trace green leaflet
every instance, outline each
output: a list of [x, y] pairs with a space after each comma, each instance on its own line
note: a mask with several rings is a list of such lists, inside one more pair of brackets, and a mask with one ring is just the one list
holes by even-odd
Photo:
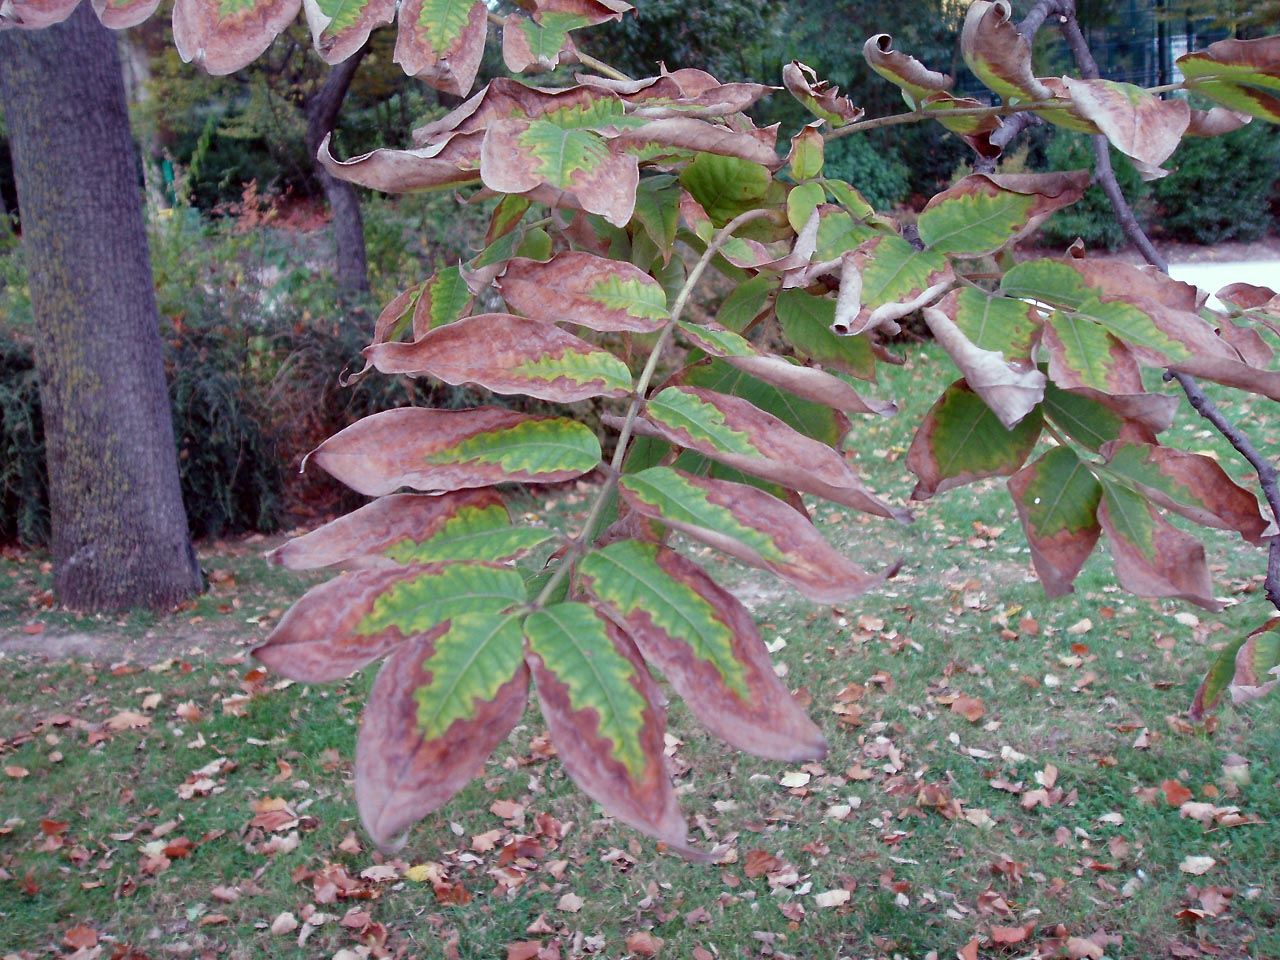
[[1077, 534], [1097, 527], [1096, 512], [1102, 493], [1102, 487], [1084, 462], [1069, 447], [1055, 447], [1035, 462], [1035, 476], [1028, 484], [1020, 499], [1029, 526], [1040, 539], [1048, 539], [1062, 533]]
[[610, 155], [603, 138], [589, 130], [563, 127], [543, 117], [533, 121], [517, 138], [523, 156], [527, 157], [540, 179], [561, 189], [567, 189], [573, 185], [576, 175], [586, 171], [593, 171], [604, 164]]
[[787, 211], [788, 221], [794, 230], [798, 233], [803, 229], [813, 212], [825, 199], [825, 192], [820, 182], [810, 181], [794, 186], [789, 192], [787, 198]]
[[708, 364], [695, 366], [687, 370], [683, 377], [683, 383], [739, 397], [782, 420], [801, 433], [839, 450], [850, 425], [841, 414], [827, 406], [803, 399], [764, 382], [717, 359]]
[[585, 473], [594, 468], [601, 458], [601, 450], [595, 434], [585, 425], [563, 418], [549, 418], [538, 420], [523, 420], [510, 427], [475, 434], [449, 448], [443, 449], [427, 456], [426, 462], [433, 465], [440, 464], [475, 462], [495, 464], [509, 472], [522, 471], [538, 474], [569, 470]]
[[407, 538], [384, 550], [385, 556], [402, 563], [415, 563], [468, 560], [498, 562], [518, 556], [556, 536], [552, 529], [512, 525], [506, 509], [500, 505], [494, 504], [484, 507], [462, 507], [427, 539], [419, 543]]
[[591, 607], [579, 602], [565, 602], [534, 612], [525, 619], [524, 630], [531, 651], [540, 657], [549, 671], [568, 688], [570, 703], [575, 713], [590, 710], [596, 714], [599, 734], [611, 743], [613, 756], [637, 782], [643, 779], [649, 761], [640, 742], [648, 703], [632, 683], [635, 667], [616, 650], [603, 621]]
[[525, 600], [526, 594], [523, 578], [513, 569], [481, 564], [455, 563], [434, 569], [419, 576], [398, 581], [376, 598], [372, 608], [353, 632], [358, 635], [374, 635], [392, 626], [406, 637], [429, 630], [445, 620], [469, 614], [495, 614]]
[[512, 231], [522, 220], [532, 205], [532, 201], [528, 198], [520, 195], [507, 194], [503, 196], [494, 210], [488, 232], [486, 236], [486, 242], [490, 243]]
[[1191, 88], [1228, 107], [1276, 123], [1280, 123], [1280, 43], [1273, 36], [1255, 40], [1225, 40], [1210, 44], [1207, 49], [1182, 56], [1175, 62]]
[[696, 347], [716, 356], [745, 357], [755, 356], [757, 352], [745, 338], [729, 330], [717, 329], [680, 320], [678, 327]]
[[1135, 305], [1117, 300], [1106, 302], [1091, 296], [1074, 310], [1078, 316], [1094, 320], [1126, 342], [1152, 350], [1174, 363], [1191, 358], [1192, 352], [1187, 346], [1163, 333], [1150, 316]]
[[1111, 524], [1115, 535], [1122, 538], [1135, 549], [1148, 561], [1153, 563], [1160, 557], [1156, 539], [1157, 529], [1156, 517], [1146, 498], [1128, 488], [1104, 479], [1102, 483], [1103, 492], [1110, 515]]
[[1033, 450], [1042, 429], [1042, 414], [1037, 407], [1011, 430], [1005, 427], [982, 399], [962, 382], [951, 385], [930, 410], [912, 442], [906, 465], [921, 479], [911, 497], [923, 499], [943, 490], [986, 477], [1011, 474], [1019, 468]]
[[474, 0], [422, 0], [416, 26], [437, 54], [447, 51], [462, 37], [469, 22]]
[[590, 18], [570, 13], [547, 11], [539, 14], [540, 24], [522, 16], [514, 21], [517, 28], [524, 34], [535, 62], [544, 59], [553, 63], [568, 39], [568, 31], [590, 25]]
[[773, 181], [768, 168], [743, 159], [706, 153], [701, 153], [681, 171], [680, 181], [716, 224], [721, 225], [755, 206], [756, 202], [765, 198]]
[[659, 545], [635, 540], [624, 540], [588, 554], [578, 564], [578, 573], [584, 580], [586, 589], [602, 603], [616, 609], [624, 618], [639, 613], [674, 640], [687, 644], [693, 656], [714, 665], [727, 687], [745, 701], [753, 699], [744, 668], [734, 652], [732, 629], [718, 616], [714, 607], [687, 584], [670, 575], [656, 563]]
[[956, 256], [978, 256], [1001, 247], [1025, 225], [1038, 199], [1033, 195], [1001, 191], [995, 196], [976, 192], [950, 198], [921, 212], [918, 223], [921, 239], [928, 249]]
[[668, 174], [643, 177], [638, 184], [634, 214], [635, 219], [665, 257], [672, 251], [679, 223], [679, 203], [680, 191], [676, 179]]
[[784, 335], [801, 355], [817, 362], [865, 380], [874, 380], [876, 376], [875, 357], [868, 339], [863, 336], [839, 337], [830, 330], [835, 317], [835, 300], [827, 297], [818, 297], [801, 290], [783, 290], [778, 294], [775, 310]]
[[1090, 320], [1056, 310], [1047, 321], [1062, 349], [1059, 359], [1078, 379], [1081, 385], [1103, 392], [1111, 392], [1114, 388], [1112, 375], [1116, 364], [1112, 351], [1119, 346], [1110, 334], [1098, 324]]
[[643, 120], [626, 116], [624, 103], [616, 97], [608, 96], [600, 96], [585, 103], [578, 103], [547, 111], [539, 115], [539, 119], [567, 131], [572, 130], [585, 130], [603, 127], [634, 127], [642, 124]]
[[829, 209], [822, 212], [819, 224], [817, 243], [814, 259], [819, 261], [836, 259], [840, 254], [857, 249], [861, 244], [877, 235], [881, 231], [842, 210]]
[[365, 9], [370, 5], [370, 0], [316, 0], [317, 5], [322, 13], [331, 19], [324, 32], [326, 36], [335, 36], [343, 31], [359, 24]]
[[712, 531], [734, 539], [746, 545], [765, 561], [787, 566], [791, 560], [766, 533], [743, 523], [729, 508], [708, 501], [707, 491], [691, 483], [676, 471], [666, 467], [655, 467], [625, 477], [620, 484], [626, 491], [654, 508], [664, 519]]
[[431, 673], [431, 684], [417, 688], [413, 695], [417, 705], [417, 726], [423, 739], [442, 738], [455, 721], [471, 719], [475, 712], [475, 702], [488, 702], [494, 700], [500, 688], [514, 676], [523, 663], [523, 637], [520, 617], [485, 614], [466, 614], [454, 617], [448, 630], [436, 640], [430, 653], [421, 666], [421, 671]]
[[735, 286], [722, 303], [716, 315], [716, 322], [731, 331], [740, 332], [744, 330], [766, 309], [771, 295], [778, 285], [778, 278], [764, 274], [760, 274]]
[[705, 402], [696, 396], [675, 388], [666, 388], [646, 403], [646, 415], [650, 420], [686, 434], [695, 442], [702, 441], [722, 451], [752, 457], [767, 457], [752, 444], [747, 434], [730, 428], [726, 423], [722, 412], [713, 405]]
[[425, 325], [426, 330], [457, 320], [467, 312], [473, 300], [473, 296], [462, 277], [460, 267], [452, 266], [440, 270], [428, 281], [422, 294], [424, 310], [429, 323]]
[[836, 179], [824, 179], [823, 184], [828, 193], [858, 221], [863, 221], [875, 214], [875, 210], [856, 188], [844, 181]]
[[634, 278], [624, 278], [611, 273], [586, 292], [587, 296], [609, 309], [620, 310], [631, 316], [644, 319], [665, 319], [669, 317], [665, 292], [658, 283], [646, 283]]
[[1154, 448], [1145, 444], [1123, 443], [1110, 448], [1110, 454], [1104, 469], [1126, 485], [1140, 489], [1144, 487], [1163, 493], [1171, 502], [1211, 514], [1218, 498], [1214, 489], [1197, 490], [1179, 481], [1178, 477], [1161, 469], [1158, 463], [1149, 462], [1149, 456]]
[[1096, 451], [1105, 443], [1118, 438], [1125, 422], [1123, 418], [1100, 403], [1093, 399], [1063, 390], [1049, 381], [1046, 385], [1043, 407], [1045, 415], [1069, 436], [1090, 450]]
[[216, 0], [215, 4], [218, 10], [220, 19], [225, 21], [232, 19], [241, 14], [251, 12], [261, 6], [267, 6], [268, 2], [261, 0]]
[[1236, 658], [1240, 650], [1248, 640], [1249, 636], [1241, 636], [1229, 642], [1224, 646], [1203, 678], [1196, 692], [1192, 707], [1189, 712], [1193, 720], [1202, 720], [1216, 705], [1221, 696], [1230, 686], [1235, 677], [1236, 669]]
[[931, 286], [948, 268], [947, 257], [939, 251], [917, 251], [909, 242], [896, 235], [883, 234], [880, 238], [873, 255], [863, 267], [863, 303], [872, 308], [888, 303], [905, 301]]
[[982, 349], [1001, 352], [1009, 359], [1029, 356], [1041, 326], [1035, 307], [1021, 300], [987, 294], [970, 287], [964, 287], [956, 293], [955, 323], [970, 341]]
[[1006, 272], [1001, 281], [1001, 291], [1009, 297], [1045, 302], [1067, 309], [1073, 309], [1081, 305], [1090, 295], [1090, 291], [1080, 275], [1068, 265], [1059, 261], [1047, 259], [1020, 262]]
[[596, 350], [589, 352], [567, 350], [559, 355], [546, 354], [511, 367], [509, 371], [513, 376], [526, 377], [532, 381], [551, 383], [561, 378], [578, 385], [600, 384], [600, 392], [606, 394], [620, 390], [629, 393], [633, 384], [631, 374], [625, 363], [608, 351]]

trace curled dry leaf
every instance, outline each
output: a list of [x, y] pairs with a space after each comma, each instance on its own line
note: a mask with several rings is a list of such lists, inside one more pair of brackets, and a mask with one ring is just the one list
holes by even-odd
[[138, 25], [144, 21], [155, 11], [159, 4], [159, 0], [106, 0], [92, 0], [93, 9], [104, 25], [110, 29], [122, 29]]
[[337, 64], [354, 55], [365, 43], [373, 30], [393, 21], [396, 10], [396, 0], [366, 0], [341, 4], [325, 3], [320, 0], [303, 0], [303, 9], [312, 34], [314, 47], [327, 64]]
[[21, 29], [40, 29], [65, 21], [79, 4], [80, 0], [10, 0], [0, 8], [0, 29], [13, 27]]
[[854, 122], [862, 117], [865, 111], [855, 105], [846, 97], [839, 96], [839, 88], [824, 80], [818, 80], [816, 72], [810, 67], [798, 61], [793, 61], [783, 67], [783, 81], [787, 90], [812, 113], [835, 126], [840, 126]]
[[1129, 157], [1145, 180], [1157, 179], [1169, 173], [1160, 166], [1176, 149], [1191, 119], [1190, 108], [1185, 99], [1161, 99], [1134, 85], [1105, 80], [1083, 80], [1066, 77], [1063, 81], [1072, 101], [1072, 109], [1095, 125], [1117, 149]]
[[992, 90], [1008, 100], [1044, 100], [1053, 97], [1048, 87], [1033, 75], [1031, 45], [1018, 31], [1011, 19], [1011, 5], [1005, 0], [994, 2], [976, 0], [967, 9], [960, 42], [963, 59], [976, 76]]
[[900, 87], [909, 103], [914, 106], [934, 94], [951, 89], [955, 82], [954, 77], [929, 69], [913, 57], [893, 49], [893, 37], [886, 32], [869, 37], [862, 47], [863, 56], [874, 71]]

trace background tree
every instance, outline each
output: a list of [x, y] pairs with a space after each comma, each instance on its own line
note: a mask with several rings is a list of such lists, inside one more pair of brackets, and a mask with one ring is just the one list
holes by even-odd
[[138, 605], [168, 607], [199, 592], [200, 576], [181, 499], [138, 176], [115, 37], [84, 4], [67, 21], [42, 31], [6, 31], [0, 35], [0, 95], [8, 125], [28, 260], [33, 311], [40, 331], [36, 351], [48, 448], [56, 593], [61, 602], [75, 609], [114, 610]]

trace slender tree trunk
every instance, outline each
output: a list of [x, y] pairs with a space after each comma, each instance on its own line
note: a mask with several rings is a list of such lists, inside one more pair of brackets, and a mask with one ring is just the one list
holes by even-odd
[[40, 332], [35, 349], [47, 445], [56, 595], [74, 610], [117, 610], [142, 605], [158, 608], [174, 605], [199, 591], [200, 579], [182, 502], [139, 184], [115, 37], [101, 25], [86, 2], [66, 22], [38, 31], [9, 30], [0, 34], [0, 94], [9, 128], [34, 315]]
[[[316, 168], [330, 207], [337, 250], [337, 265], [336, 276], [339, 288], [343, 293], [369, 291], [365, 242], [358, 197], [352, 184], [333, 177], [316, 163]], [[306, 147], [313, 160], [325, 135], [331, 133], [352, 80], [367, 47], [362, 47], [358, 52], [330, 69], [321, 88], [306, 104], [307, 125]]]

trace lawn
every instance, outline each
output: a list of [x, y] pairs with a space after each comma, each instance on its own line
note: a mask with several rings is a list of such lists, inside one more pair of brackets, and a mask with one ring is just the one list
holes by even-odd
[[[1104, 551], [1089, 562], [1073, 596], [1049, 602], [1032, 576], [1028, 550], [1002, 482], [990, 480], [920, 505], [907, 527], [822, 506], [816, 516], [827, 538], [872, 568], [905, 561], [887, 588], [849, 607], [813, 607], [776, 582], [692, 547], [755, 610], [780, 671], [825, 731], [833, 749], [823, 762], [788, 766], [735, 754], [700, 730], [680, 702], [671, 704], [668, 755], [697, 846], [720, 851], [716, 864], [690, 865], [609, 819], [566, 780], [535, 708], [464, 793], [412, 830], [401, 850], [378, 852], [355, 818], [351, 786], [353, 741], [372, 669], [328, 688], [294, 684], [255, 668], [246, 653], [311, 582], [264, 564], [262, 538], [201, 545], [211, 591], [186, 608], [163, 615], [84, 618], [52, 608], [47, 557], [9, 550], [0, 561], [0, 955], [23, 957], [320, 957], [523, 958], [616, 957], [980, 958], [1280, 957], [1280, 696], [1236, 708], [1227, 704], [1203, 727], [1182, 716], [1215, 649], [1268, 616], [1259, 588], [1265, 555], [1226, 535], [1206, 539], [1224, 612], [1132, 597], [1118, 589]], [[910, 346], [908, 366], [888, 369], [879, 391], [904, 403], [902, 418], [859, 426], [849, 446], [872, 487], [901, 502], [912, 489], [903, 462], [918, 404], [954, 375], [934, 349]], [[554, 521], [585, 513], [591, 485], [530, 493], [522, 510]], [[1280, 446], [1267, 400], [1247, 397], [1228, 408], [1273, 454]], [[1220, 442], [1188, 415], [1167, 441], [1218, 455], [1234, 476], [1243, 475]]]

